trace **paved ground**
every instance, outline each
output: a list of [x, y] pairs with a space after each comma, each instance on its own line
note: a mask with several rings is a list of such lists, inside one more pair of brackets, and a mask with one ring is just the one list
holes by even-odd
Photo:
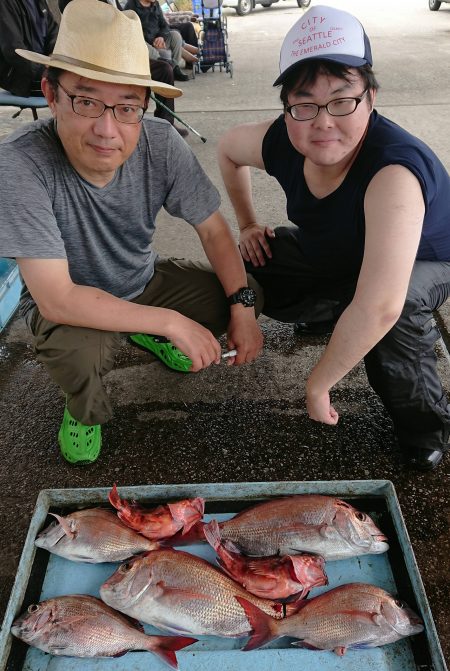
[[[254, 365], [235, 371], [222, 366], [193, 376], [180, 376], [165, 369], [151, 357], [124, 344], [115, 369], [105, 380], [116, 408], [115, 418], [104, 428], [104, 448], [98, 463], [84, 470], [69, 467], [58, 454], [56, 436], [63, 409], [63, 398], [33, 357], [23, 325], [17, 318], [0, 336], [0, 412], [2, 468], [0, 472], [2, 556], [0, 567], [0, 614], [5, 610], [36, 496], [42, 488], [109, 486], [115, 481], [122, 485], [205, 482], [365, 479], [390, 479], [395, 485], [446, 658], [450, 659], [449, 585], [450, 570], [448, 556], [450, 511], [448, 497], [450, 457], [435, 474], [417, 474], [404, 469], [388, 416], [368, 386], [362, 366], [354, 370], [337, 387], [332, 397], [342, 416], [336, 429], [309, 422], [304, 409], [304, 381], [327, 341], [323, 337], [302, 342], [293, 337], [291, 327], [264, 319], [265, 351]], [[376, 68], [382, 86], [376, 107], [426, 140], [450, 167], [448, 63], [450, 59], [450, 5], [442, 5], [440, 12], [429, 12], [426, 0], [380, 0], [376, 3], [342, 0], [338, 5], [358, 14], [371, 37]], [[215, 145], [220, 132], [235, 123], [275, 116], [280, 108], [271, 85], [277, 74], [278, 52], [282, 37], [301, 12], [293, 0], [287, 0], [267, 9], [260, 7], [250, 16], [239, 18], [233, 10], [226, 10], [235, 77], [212, 71], [185, 84], [185, 96], [177, 104], [177, 111], [208, 140], [204, 145], [192, 134], [188, 141], [215, 183], [222, 190], [215, 157]], [[202, 253], [192, 232], [182, 224], [162, 214], [156, 244], [161, 254], [200, 257]], [[265, 175], [255, 174], [254, 189], [259, 216], [264, 223], [285, 224], [283, 198], [276, 184]], [[14, 121], [7, 110], [0, 111], [1, 136], [29, 119], [27, 112]], [[438, 356], [446, 388], [450, 389], [448, 355], [441, 345]], [[448, 339], [449, 311], [445, 307], [439, 316], [444, 337]], [[228, 201], [224, 195], [223, 211], [235, 225]]]

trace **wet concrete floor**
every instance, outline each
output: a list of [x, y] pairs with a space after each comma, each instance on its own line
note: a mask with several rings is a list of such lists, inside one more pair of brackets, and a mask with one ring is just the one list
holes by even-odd
[[[290, 326], [262, 318], [266, 349], [256, 363], [241, 369], [228, 369], [224, 364], [196, 375], [179, 375], [168, 370], [151, 356], [129, 346], [125, 339], [115, 369], [104, 379], [115, 407], [114, 419], [104, 427], [104, 447], [97, 463], [87, 468], [72, 468], [59, 455], [56, 438], [64, 406], [64, 398], [35, 359], [24, 326], [16, 317], [0, 336], [0, 471], [2, 559], [0, 563], [0, 621], [7, 605], [36, 498], [40, 489], [152, 484], [175, 483], [342, 480], [388, 479], [394, 483], [446, 660], [450, 660], [450, 629], [449, 496], [450, 456], [434, 473], [424, 474], [405, 469], [388, 416], [367, 383], [362, 365], [356, 368], [334, 389], [333, 400], [341, 415], [338, 427], [321, 426], [308, 420], [304, 405], [304, 381], [326, 343], [326, 338], [296, 339]], [[347, 0], [342, 7], [358, 13], [373, 38], [372, 47], [378, 58], [378, 73], [384, 85], [379, 98], [384, 113], [413, 129], [431, 144], [450, 165], [449, 135], [441, 132], [450, 112], [447, 79], [435, 56], [446, 50], [446, 12], [432, 13], [418, 1], [394, 3], [357, 3]], [[240, 18], [226, 9], [235, 71], [233, 80], [223, 73], [210, 73], [185, 85], [186, 96], [177, 103], [177, 110], [209, 140], [204, 146], [192, 134], [188, 141], [223, 195], [214, 152], [218, 131], [235, 123], [277, 115], [279, 107], [271, 87], [278, 60], [276, 52], [287, 27], [299, 16], [296, 2], [282, 2], [267, 11], [259, 8], [249, 16]], [[161, 254], [199, 256], [198, 244], [188, 229], [162, 214], [157, 247]], [[283, 199], [265, 175], [257, 174], [253, 185], [263, 221], [282, 223]], [[448, 354], [441, 343], [437, 354], [446, 390], [450, 391]], [[0, 114], [0, 134], [4, 135], [22, 122], [3, 110]], [[421, 50], [422, 68], [412, 68], [410, 58], [417, 43], [433, 45], [431, 50]], [[450, 320], [447, 306], [439, 314], [443, 337], [449, 341]], [[235, 221], [225, 197], [223, 210], [231, 222]], [[409, 104], [425, 91], [428, 96], [419, 105]], [[275, 47], [267, 38], [275, 35]], [[393, 36], [400, 37], [394, 48]]]

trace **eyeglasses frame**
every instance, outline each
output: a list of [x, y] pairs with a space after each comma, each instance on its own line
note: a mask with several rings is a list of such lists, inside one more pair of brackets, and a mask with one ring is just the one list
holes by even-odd
[[[142, 120], [149, 106], [143, 106], [137, 105], [137, 107], [142, 110], [142, 116], [139, 121], [133, 122], [128, 122], [122, 121], [118, 119], [115, 112], [115, 108], [119, 105], [126, 105], [126, 103], [119, 103], [116, 105], [110, 106], [105, 103], [101, 100], [77, 94], [70, 94], [59, 81], [55, 83], [60, 87], [71, 101], [72, 109], [75, 114], [84, 118], [88, 118], [95, 119], [100, 118], [104, 114], [107, 109], [111, 109], [115, 120], [119, 123], [122, 123], [126, 125], [135, 125], [142, 122]], [[74, 105], [74, 100], [77, 98], [81, 98], [94, 101], [94, 102], [101, 103], [104, 107], [103, 111], [97, 116], [88, 116], [81, 114], [75, 110]]]
[[[327, 113], [334, 118], [338, 118], [348, 116], [354, 113], [368, 92], [370, 88], [365, 88], [361, 95], [356, 97], [348, 96], [340, 98], [336, 98], [329, 101], [324, 105], [316, 105], [316, 103], [298, 103], [285, 107], [285, 111], [290, 114], [291, 118], [295, 121], [301, 122], [306, 121], [310, 121], [316, 118], [320, 113], [321, 109], [326, 109]], [[330, 104], [340, 100], [350, 100], [350, 99], [354, 100], [356, 104], [353, 111], [345, 114], [337, 115], [329, 111], [328, 106]], [[317, 112], [314, 116], [307, 119], [296, 119], [292, 114], [292, 108], [303, 104], [313, 104], [317, 106]]]

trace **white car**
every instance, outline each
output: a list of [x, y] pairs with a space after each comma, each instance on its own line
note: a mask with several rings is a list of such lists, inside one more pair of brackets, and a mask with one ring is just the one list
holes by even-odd
[[[248, 14], [255, 8], [256, 4], [260, 4], [264, 7], [269, 7], [280, 0], [223, 0], [223, 7], [230, 7], [235, 8], [238, 15], [243, 16]], [[297, 0], [298, 7], [307, 8], [311, 4], [311, 0]]]

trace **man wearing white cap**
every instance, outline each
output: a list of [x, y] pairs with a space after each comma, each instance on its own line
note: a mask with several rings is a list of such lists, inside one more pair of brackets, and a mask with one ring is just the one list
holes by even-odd
[[[285, 111], [278, 119], [235, 127], [221, 139], [219, 151], [222, 174], [239, 222], [241, 252], [247, 268], [264, 289], [264, 314], [293, 324], [298, 335], [333, 332], [328, 346], [306, 382], [306, 406], [311, 419], [334, 426], [339, 416], [330, 401], [330, 390], [364, 357], [369, 382], [382, 400], [393, 421], [398, 442], [410, 466], [429, 471], [438, 465], [449, 445], [450, 409], [437, 374], [434, 346], [439, 334], [432, 313], [450, 296], [450, 178], [431, 148], [373, 110], [378, 84], [373, 73], [370, 43], [361, 24], [354, 16], [329, 6], [314, 6], [290, 29], [281, 47], [280, 74], [274, 85], [282, 85], [280, 97]], [[294, 226], [272, 229], [259, 223], [251, 198], [249, 165], [264, 170], [278, 181], [286, 195], [288, 217]]]
[[[218, 209], [220, 197], [187, 145], [167, 122], [152, 118], [143, 121], [150, 90], [167, 97], [180, 95], [182, 91], [151, 79], [147, 49], [138, 16], [132, 11], [123, 12], [96, 0], [73, 0], [64, 12], [54, 51], [50, 57], [19, 50], [23, 57], [48, 66], [41, 84], [53, 117], [24, 127], [0, 143], [1, 198], [0, 255], [16, 258], [29, 293], [22, 299], [22, 311], [30, 328], [37, 356], [66, 395], [66, 407], [58, 438], [63, 455], [71, 463], [95, 462], [101, 448], [101, 425], [111, 417], [112, 410], [101, 379], [113, 366], [114, 355], [120, 345], [119, 332], [128, 332], [137, 344], [155, 353], [172, 369], [197, 371], [221, 360], [221, 348], [215, 336], [227, 331], [227, 345], [238, 353], [228, 361], [238, 364], [254, 360], [262, 346], [262, 336], [255, 318], [256, 291], [248, 287], [243, 262], [230, 230]], [[208, 264], [158, 259], [151, 245], [157, 214], [163, 205], [170, 214], [184, 219], [194, 227], [216, 275]]]

